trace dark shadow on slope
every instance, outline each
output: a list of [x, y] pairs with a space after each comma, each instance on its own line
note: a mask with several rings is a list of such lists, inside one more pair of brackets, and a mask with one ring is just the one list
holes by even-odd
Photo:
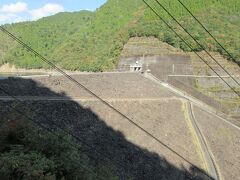
[[[0, 87], [7, 91], [14, 96], [51, 96], [68, 98], [70, 101], [29, 101], [17, 102], [11, 101], [5, 102], [0, 99], [0, 126], [3, 126], [6, 121], [18, 119], [12, 119], [11, 114], [12, 110], [6, 106], [6, 103], [13, 105], [20, 111], [27, 113], [33, 119], [43, 125], [46, 125], [53, 130], [58, 129], [50, 122], [53, 122], [62, 128], [69, 130], [83, 142], [77, 141], [81, 145], [81, 149], [89, 158], [92, 164], [96, 167], [99, 164], [104, 165], [104, 164], [113, 166], [117, 171], [118, 176], [122, 179], [127, 179], [127, 177], [132, 177], [137, 180], [140, 179], [170, 179], [213, 179], [206, 176], [204, 172], [193, 166], [190, 171], [178, 168], [157, 154], [141, 148], [125, 139], [124, 135], [122, 133], [111, 128], [90, 109], [82, 106], [78, 103], [71, 100], [63, 94], [58, 94], [53, 92], [49, 89], [38, 84], [34, 81], [29, 79], [11, 78], [10, 79], [0, 80]], [[7, 95], [0, 91], [0, 96], [5, 96]], [[33, 113], [30, 109], [34, 109]], [[91, 149], [88, 145], [92, 147]]]

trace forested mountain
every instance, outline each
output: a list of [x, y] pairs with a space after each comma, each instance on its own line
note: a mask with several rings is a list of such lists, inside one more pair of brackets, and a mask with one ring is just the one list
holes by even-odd
[[[43, 18], [38, 21], [34, 22], [25, 22], [6, 26], [10, 32], [11, 32], [38, 51], [44, 56], [48, 58], [52, 57], [53, 53], [58, 46], [63, 43], [73, 34], [88, 27], [94, 15], [92, 12], [86, 11], [82, 11], [74, 13], [60, 13], [54, 16]], [[4, 52], [2, 62], [8, 62], [13, 63], [19, 67], [30, 68], [37, 68], [46, 67], [46, 64], [42, 63], [39, 59], [35, 57], [15, 42], [9, 38], [8, 39], [4, 33], [0, 33], [1, 40], [0, 41], [0, 52]]]
[[[124, 45], [130, 37], [139, 36], [153, 36], [176, 47], [179, 47], [188, 52], [189, 50], [186, 45], [177, 38], [145, 5], [141, 0], [108, 0], [105, 4], [94, 12], [83, 11], [72, 13], [62, 13], [33, 22], [27, 22], [14, 24], [4, 26], [10, 31], [15, 34], [53, 62], [66, 69], [72, 70], [91, 71], [102, 71], [112, 69], [116, 64], [121, 51]], [[240, 56], [240, 35], [239, 31], [240, 25], [240, 0], [181, 0], [196, 16], [230, 52], [239, 62]], [[0, 63], [9, 62], [19, 67], [30, 68], [49, 68], [48, 66], [1, 33], [0, 34]], [[221, 49], [193, 19], [183, 8], [177, 0], [165, 0], [161, 1], [172, 14], [203, 44], [206, 49], [213, 51], [217, 51], [225, 55]], [[193, 45], [195, 50], [201, 51], [202, 49], [195, 44], [191, 39], [157, 4], [155, 0], [147, 0], [162, 17], [174, 27], [187, 41]]]

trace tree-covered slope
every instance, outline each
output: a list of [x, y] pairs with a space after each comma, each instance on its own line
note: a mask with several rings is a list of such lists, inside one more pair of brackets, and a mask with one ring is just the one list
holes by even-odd
[[[52, 55], [54, 50], [68, 39], [68, 37], [76, 32], [81, 31], [85, 29], [89, 26], [91, 22], [91, 18], [93, 17], [93, 13], [89, 11], [79, 11], [81, 12], [69, 13], [60, 13], [54, 16], [43, 18], [38, 21], [34, 22], [27, 22], [10, 25], [6, 25], [7, 29], [40, 53], [47, 58], [52, 59]], [[0, 43], [0, 54], [2, 51], [2, 59], [0, 59], [0, 63], [9, 62], [14, 64], [19, 67], [30, 68], [35, 68], [48, 67], [44, 63], [20, 46], [10, 39], [6, 37], [6, 35], [1, 32], [0, 35], [1, 38]]]
[[95, 12], [95, 17], [92, 22], [86, 31], [80, 31], [75, 34], [71, 37], [59, 48], [54, 52], [54, 57], [60, 61], [62, 66], [72, 70], [100, 71], [105, 69], [112, 68], [115, 63], [116, 57], [119, 53], [119, 48], [121, 48], [128, 39], [123, 37], [118, 37], [122, 30], [126, 29], [125, 27], [127, 24], [135, 19], [134, 13], [137, 12], [141, 5], [141, 1], [132, 1], [131, 3], [127, 0], [109, 0], [108, 2]]
[[[176, 47], [179, 47], [188, 52], [189, 48], [170, 31], [145, 5], [141, 0], [108, 0], [106, 4], [101, 7], [95, 12], [63, 13], [50, 17], [42, 19], [36, 22], [20, 23], [9, 26], [8, 29], [18, 35], [35, 49], [54, 62], [66, 69], [88, 71], [101, 71], [111, 69], [116, 65], [118, 58], [123, 47], [130, 37], [139, 36], [154, 36]], [[236, 59], [240, 60], [240, 34], [238, 30], [240, 27], [240, 1], [236, 0], [182, 0], [189, 8]], [[165, 0], [161, 2], [204, 46], [207, 50], [217, 51], [225, 55], [221, 49], [193, 19], [183, 8], [177, 0]], [[14, 43], [9, 47], [0, 49], [0, 52], [5, 52], [2, 56], [2, 62], [11, 62], [18, 66], [28, 68], [32, 68], [48, 67], [21, 48]], [[193, 46], [195, 50], [200, 51], [203, 50], [195, 44], [191, 39], [157, 4], [154, 0], [147, 0], [164, 19]], [[5, 40], [1, 37], [0, 44], [6, 46]]]
[[[237, 31], [240, 27], [240, 1], [234, 0], [198, 0], [194, 1], [188, 0], [181, 0], [216, 38], [231, 54], [236, 60], [240, 61], [240, 55], [239, 51], [240, 45], [240, 33]], [[190, 15], [181, 5], [177, 0], [171, 1], [164, 0], [166, 1], [160, 1], [189, 32], [203, 45], [206, 50], [212, 51], [219, 52], [229, 58], [217, 44], [194, 19]], [[141, 36], [147, 34], [147, 36], [152, 35], [159, 38], [159, 39], [172, 45], [175, 47], [179, 47], [186, 51], [191, 50], [167, 27], [149, 10], [147, 10], [144, 16], [139, 20], [139, 24], [136, 25], [136, 28], [131, 29], [131, 36]], [[174, 21], [171, 18], [164, 10], [159, 7], [157, 3], [150, 3], [155, 9], [174, 29], [176, 31], [190, 44], [192, 45], [194, 50], [199, 51], [203, 50], [193, 40], [190, 36], [185, 33], [183, 29]], [[155, 2], [150, 0], [149, 2]]]

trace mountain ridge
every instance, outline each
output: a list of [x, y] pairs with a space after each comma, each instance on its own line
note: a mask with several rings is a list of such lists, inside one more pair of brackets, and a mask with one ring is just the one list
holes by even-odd
[[[79, 12], [67, 13], [69, 12], [60, 13], [54, 16], [46, 17], [34, 22], [26, 22], [9, 25], [6, 25], [7, 29], [20, 38], [29, 45], [54, 63], [65, 69], [71, 70], [90, 71], [103, 71], [113, 69], [117, 63], [123, 47], [131, 37], [152, 36], [175, 47], [180, 48], [185, 51], [190, 51], [188, 47], [182, 42], [168, 29], [154, 15], [143, 3], [141, 0], [134, 0], [130, 2], [126, 0], [109, 0], [94, 12], [84, 10]], [[193, 12], [207, 27], [238, 61], [240, 57], [238, 50], [240, 47], [240, 34], [236, 28], [240, 27], [239, 14], [240, 2], [236, 0], [210, 1], [205, 0], [201, 1], [193, 2], [189, 0], [182, 1], [188, 5]], [[51, 68], [1, 33], [0, 34], [0, 65], [6, 63], [10, 63], [22, 68]], [[163, 3], [184, 25], [203, 45], [207, 50], [212, 51], [219, 52], [223, 55], [227, 56], [215, 42], [209, 38], [206, 34], [183, 9], [176, 1], [171, 3], [164, 1]], [[179, 33], [193, 46], [194, 50], [198, 51], [202, 50], [166, 15], [153, 1], [148, 1], [173, 27]]]

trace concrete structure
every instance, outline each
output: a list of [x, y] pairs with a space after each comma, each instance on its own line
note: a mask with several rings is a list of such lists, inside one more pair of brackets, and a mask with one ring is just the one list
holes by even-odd
[[[155, 56], [143, 56], [129, 57], [120, 59], [118, 66], [118, 71], [122, 71], [125, 72], [130, 71], [134, 71], [134, 65], [135, 67], [137, 61], [139, 63], [138, 64], [142, 66], [141, 68], [144, 73], [147, 69], [149, 69], [154, 72], [157, 73], [161, 72], [162, 76], [161, 80], [167, 80], [167, 75], [172, 74], [192, 74], [192, 68], [189, 68], [190, 64], [191, 64], [190, 57], [191, 56], [181, 55], [159, 55]], [[183, 67], [185, 68], [178, 68], [179, 66]]]
[[[184, 55], [160, 55], [156, 56], [142, 56], [122, 58], [119, 63], [118, 67], [120, 71], [130, 71], [134, 72], [134, 65], [137, 60], [142, 66], [142, 72], [146, 72], [148, 69], [155, 76], [160, 80], [171, 84], [180, 89], [189, 93], [193, 96], [200, 99], [206, 103], [216, 108], [232, 117], [236, 118], [240, 118], [240, 105], [239, 100], [229, 87], [219, 78], [213, 75], [210, 70], [206, 69], [206, 65], [198, 63], [193, 65], [190, 56]], [[233, 81], [228, 77], [223, 77], [233, 88], [239, 89]], [[225, 74], [216, 65], [212, 67], [220, 74]], [[236, 74], [234, 77], [239, 81], [239, 75]]]
[[130, 64], [130, 72], [141, 72], [142, 70], [142, 64], [139, 64], [139, 62], [137, 60], [134, 64]]

